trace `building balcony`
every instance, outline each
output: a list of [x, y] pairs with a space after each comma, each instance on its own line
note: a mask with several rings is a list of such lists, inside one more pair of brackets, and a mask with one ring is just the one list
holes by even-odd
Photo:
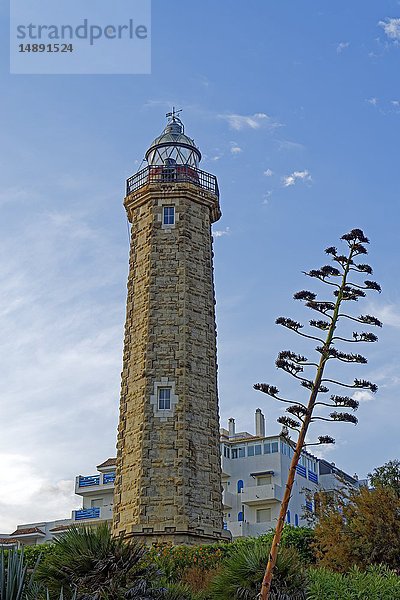
[[269, 521], [271, 522], [259, 523], [237, 522], [227, 522], [226, 527], [231, 533], [233, 538], [244, 537], [257, 537], [275, 528], [276, 522]]
[[228, 491], [223, 490], [222, 498], [223, 502], [223, 506], [224, 510], [226, 509], [230, 509], [234, 506], [236, 505], [236, 496], [232, 493]]
[[105, 506], [101, 507], [84, 508], [72, 511], [72, 519], [74, 522], [83, 521], [87, 521], [96, 520], [100, 521], [105, 520], [110, 520], [112, 517], [112, 506]]
[[105, 473], [100, 473], [96, 475], [90, 476], [77, 476], [75, 486], [75, 493], [78, 495], [97, 495], [100, 491], [112, 490], [114, 486], [115, 476], [115, 472], [109, 472]]
[[241, 500], [242, 504], [253, 505], [261, 505], [270, 502], [281, 501], [283, 495], [281, 486], [274, 484], [268, 484], [259, 486], [243, 487], [241, 495]]
[[219, 197], [219, 193], [217, 179], [214, 175], [187, 164], [176, 164], [172, 165], [150, 165], [129, 178], [128, 177], [126, 192], [127, 196], [148, 185], [158, 184], [190, 183]]

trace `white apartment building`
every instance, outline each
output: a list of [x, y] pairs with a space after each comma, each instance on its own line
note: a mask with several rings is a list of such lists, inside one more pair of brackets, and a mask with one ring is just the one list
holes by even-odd
[[72, 511], [72, 518], [46, 522], [41, 522], [19, 525], [15, 531], [8, 535], [0, 535], [0, 547], [20, 546], [41, 544], [52, 540], [60, 535], [72, 525], [81, 523], [94, 524], [104, 521], [111, 521], [112, 517], [113, 497], [115, 474], [115, 458], [110, 458], [98, 466], [96, 475], [85, 476], [77, 475], [75, 482], [75, 493], [82, 498], [82, 509]]
[[[221, 447], [224, 523], [225, 528], [231, 531], [233, 537], [257, 536], [275, 527], [278, 516], [293, 452], [284, 435], [265, 436], [265, 417], [258, 408], [255, 414], [255, 434], [244, 432], [236, 432], [234, 418], [229, 419], [228, 429], [221, 429]], [[303, 451], [297, 470], [295, 481], [287, 515], [287, 522], [295, 526], [304, 526], [308, 524], [306, 514], [314, 512], [314, 495], [316, 491], [337, 489], [345, 484], [357, 487], [358, 480], [337, 469], [335, 465], [319, 459], [307, 451]]]
[[[278, 515], [293, 451], [282, 434], [265, 436], [265, 418], [259, 408], [255, 414], [255, 434], [236, 431], [234, 418], [229, 419], [228, 429], [221, 428], [221, 452], [224, 522], [224, 528], [230, 530], [234, 538], [259, 535], [275, 527]], [[83, 523], [94, 524], [112, 520], [114, 482], [115, 478], [115, 458], [110, 458], [98, 466], [96, 475], [76, 476], [75, 493], [82, 498], [82, 509], [73, 511], [70, 519], [20, 525], [12, 534], [0, 536], [0, 546], [40, 544], [51, 540], [60, 535], [73, 524]], [[296, 526], [307, 525], [306, 513], [314, 511], [314, 493], [321, 490], [329, 491], [337, 489], [344, 485], [359, 486], [357, 475], [352, 477], [339, 469], [335, 465], [304, 451], [298, 467], [286, 522]]]

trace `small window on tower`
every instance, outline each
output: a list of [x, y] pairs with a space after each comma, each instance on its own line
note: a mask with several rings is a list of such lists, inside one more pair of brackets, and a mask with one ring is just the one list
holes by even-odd
[[158, 409], [161, 410], [170, 410], [171, 408], [171, 388], [165, 388], [158, 388]]
[[173, 206], [164, 206], [163, 209], [163, 225], [174, 225], [175, 221], [175, 207]]

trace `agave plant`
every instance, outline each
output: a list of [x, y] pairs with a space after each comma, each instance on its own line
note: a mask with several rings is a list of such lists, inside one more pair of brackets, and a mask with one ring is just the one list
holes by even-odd
[[[257, 597], [264, 573], [265, 563], [268, 558], [271, 545], [264, 541], [256, 541], [255, 543], [239, 545], [223, 563], [221, 571], [215, 578], [211, 585], [211, 597], [216, 600], [253, 600]], [[306, 578], [300, 556], [294, 548], [282, 548], [278, 558], [275, 576], [271, 593], [271, 600], [305, 600], [303, 592], [306, 584]]]
[[[23, 549], [19, 551], [14, 548], [5, 552], [1, 549], [0, 556], [0, 600], [37, 600], [40, 598], [50, 599], [49, 593], [35, 579], [36, 570], [40, 560], [39, 557], [34, 568], [29, 572]], [[63, 600], [63, 593], [61, 589], [57, 599]], [[73, 594], [71, 599], [75, 600], [77, 594]]]

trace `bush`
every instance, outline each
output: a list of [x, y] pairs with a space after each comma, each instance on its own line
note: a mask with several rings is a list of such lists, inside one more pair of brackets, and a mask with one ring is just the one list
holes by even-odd
[[312, 600], [400, 600], [400, 579], [395, 572], [391, 571], [386, 567], [380, 566], [369, 567], [365, 572], [360, 571], [357, 567], [352, 568], [347, 574], [335, 573], [323, 568], [317, 569], [310, 569], [308, 576], [309, 580], [306, 598]]
[[[216, 600], [254, 600], [260, 591], [262, 580], [264, 575], [270, 549], [270, 544], [262, 540], [247, 544], [239, 544], [222, 564], [220, 573], [216, 575], [210, 587], [211, 597]], [[303, 591], [306, 584], [306, 575], [298, 551], [293, 548], [281, 548], [279, 554], [271, 590], [273, 595], [279, 599], [279, 595], [290, 598], [304, 598]]]
[[195, 570], [206, 572], [211, 571], [218, 567], [223, 559], [227, 556], [230, 549], [228, 544], [219, 544], [199, 546], [173, 546], [166, 544], [155, 544], [149, 551], [148, 556], [148, 560], [154, 563], [164, 576], [167, 582], [172, 583], [176, 583], [185, 580], [185, 576], [186, 572]]
[[54, 542], [54, 549], [43, 560], [40, 564], [37, 571], [37, 579], [52, 592], [59, 593], [62, 589], [66, 598], [73, 596], [74, 590], [78, 590], [78, 598], [92, 599], [109, 598], [152, 598], [151, 580], [155, 574], [151, 565], [144, 562], [146, 550], [135, 541], [126, 542], [119, 538], [113, 538], [108, 523], [103, 523], [93, 528], [85, 526], [72, 527], [59, 539]]

